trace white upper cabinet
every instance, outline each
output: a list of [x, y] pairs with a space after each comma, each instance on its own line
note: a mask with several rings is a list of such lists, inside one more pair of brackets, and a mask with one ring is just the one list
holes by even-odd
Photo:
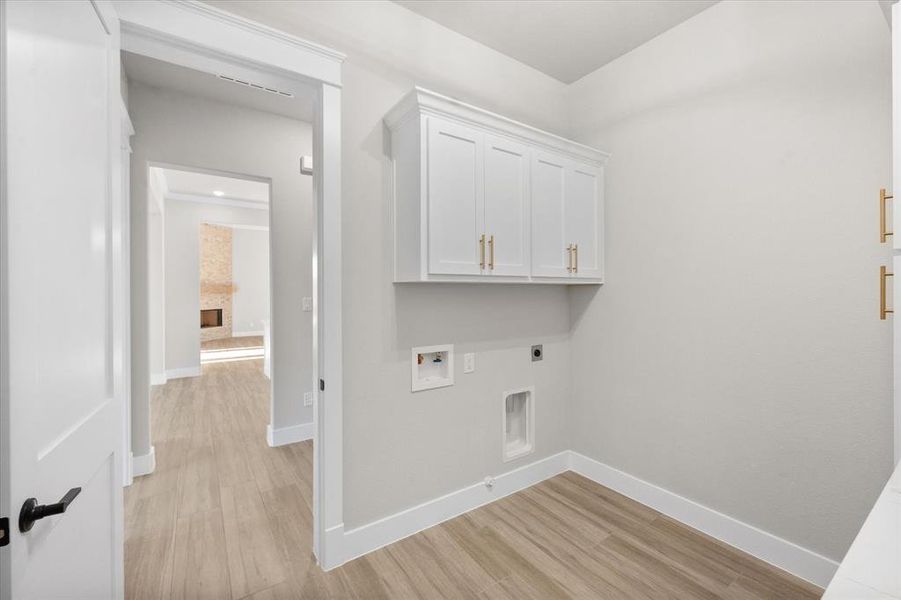
[[566, 240], [568, 245], [572, 245], [569, 252], [572, 256], [570, 271], [572, 277], [590, 279], [603, 279], [603, 209], [600, 191], [602, 184], [601, 173], [598, 168], [588, 165], [574, 163], [567, 168], [566, 179], [566, 189], [564, 205]]
[[428, 124], [427, 155], [428, 252], [429, 260], [429, 274], [478, 275], [482, 272], [480, 237], [484, 230], [484, 151], [483, 134], [471, 128], [430, 117]]
[[487, 134], [485, 138], [485, 165], [484, 174], [485, 206], [486, 266], [485, 271], [490, 275], [528, 277], [530, 273], [529, 239], [530, 235], [529, 148], [514, 141]]
[[608, 155], [596, 150], [416, 87], [384, 118], [391, 133], [392, 196], [391, 215], [394, 231], [395, 282], [445, 281], [450, 282], [567, 283], [603, 283], [603, 167]]
[[533, 218], [532, 237], [532, 273], [538, 277], [570, 277], [570, 258], [568, 250], [566, 216], [566, 161], [562, 157], [536, 151], [532, 163], [532, 214]]

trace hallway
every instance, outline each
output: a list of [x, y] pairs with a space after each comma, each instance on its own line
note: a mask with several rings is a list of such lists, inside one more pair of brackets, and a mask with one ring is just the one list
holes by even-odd
[[[312, 562], [312, 441], [272, 449], [266, 445], [266, 427], [269, 416], [269, 381], [262, 373], [262, 358], [204, 363], [202, 377], [177, 379], [154, 389], [152, 401], [152, 432], [157, 464], [154, 474], [137, 478], [126, 491], [126, 593], [128, 599], [163, 598], [243, 598], [293, 577], [304, 578]], [[204, 343], [204, 350], [262, 347], [262, 337], [248, 337]]]

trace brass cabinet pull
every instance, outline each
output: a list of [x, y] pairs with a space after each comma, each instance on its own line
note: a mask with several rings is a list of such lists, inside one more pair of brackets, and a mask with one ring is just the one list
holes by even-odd
[[489, 269], [494, 271], [495, 259], [495, 240], [494, 235], [490, 235], [488, 243], [489, 249]]
[[880, 191], [880, 242], [885, 244], [887, 236], [892, 236], [894, 232], [886, 230], [886, 200], [893, 199], [893, 195], [888, 195], [883, 187]]
[[573, 247], [574, 260], [575, 264], [573, 272], [578, 274], [579, 262], [579, 256], [578, 251], [579, 247], [577, 243]]
[[480, 269], [485, 269], [485, 241], [486, 235], [482, 234], [479, 241], [480, 251]]
[[572, 273], [573, 271], [573, 245], [569, 244], [566, 249], [568, 255], [567, 262], [568, 260], [567, 268], [567, 272]]
[[893, 309], [887, 309], [886, 290], [887, 287], [886, 282], [887, 277], [893, 277], [893, 273], [886, 272], [886, 266], [880, 266], [880, 319], [885, 321], [887, 313], [888, 314], [894, 313]]

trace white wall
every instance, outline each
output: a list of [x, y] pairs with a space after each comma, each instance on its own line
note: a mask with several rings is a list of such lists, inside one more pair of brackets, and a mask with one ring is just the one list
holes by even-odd
[[[312, 2], [306, 3], [222, 2], [221, 7], [348, 53], [343, 69], [342, 126], [344, 401], [344, 527], [357, 526], [519, 466], [501, 461], [501, 396], [504, 390], [527, 385], [536, 386], [536, 452], [524, 462], [554, 453], [567, 447], [565, 427], [569, 387], [569, 301], [563, 287], [489, 286], [427, 284], [393, 285], [391, 271], [392, 236], [388, 221], [385, 166], [386, 142], [381, 118], [416, 83], [551, 130], [564, 131], [563, 84], [390, 2]], [[410, 390], [410, 347], [453, 342], [457, 352], [476, 352], [477, 372], [464, 376], [460, 359], [454, 387], [412, 394]], [[545, 343], [545, 361], [532, 364], [529, 352], [532, 343]]]
[[572, 135], [613, 153], [607, 172], [607, 283], [600, 289], [572, 290], [574, 394], [569, 433], [575, 450], [834, 559], [841, 559], [887, 477], [891, 464], [891, 322], [878, 320], [878, 266], [888, 264], [889, 248], [878, 244], [878, 189], [891, 184], [890, 36], [877, 2], [722, 2], [574, 84], [571, 90]]
[[232, 244], [232, 279], [237, 291], [233, 294], [232, 319], [233, 335], [250, 334], [262, 335], [263, 328], [262, 321], [269, 318], [270, 307], [269, 280], [269, 237], [268, 230], [247, 229], [238, 227], [233, 229]]
[[[129, 86], [129, 110], [136, 132], [132, 142], [132, 211], [133, 383], [133, 453], [140, 456], [149, 450], [149, 385], [140, 369], [147, 370], [147, 305], [147, 218], [146, 195], [148, 162], [154, 162], [218, 170], [267, 178], [272, 181], [273, 309], [273, 427], [280, 428], [312, 421], [312, 408], [303, 406], [303, 392], [312, 390], [312, 314], [299, 311], [303, 296], [311, 296], [312, 282], [311, 204], [312, 192], [311, 178], [299, 174], [298, 157], [312, 153], [312, 132], [309, 124], [264, 112], [216, 102], [131, 82]], [[174, 329], [167, 324], [166, 355], [167, 369], [197, 365], [200, 347], [190, 348], [169, 339]], [[171, 275], [167, 272], [167, 323], [177, 320], [196, 333], [199, 306], [171, 316], [169, 311], [182, 310], [185, 304], [173, 302], [169, 288]], [[167, 262], [176, 252], [170, 246], [170, 209], [167, 205]]]
[[147, 259], [149, 299], [148, 308], [149, 363], [152, 383], [161, 383], [165, 381], [166, 364], [165, 359], [165, 332], [166, 328], [165, 293], [165, 244], [164, 240], [165, 224], [165, 183], [159, 171], [155, 169], [150, 172], [148, 191], [147, 241], [148, 245]]

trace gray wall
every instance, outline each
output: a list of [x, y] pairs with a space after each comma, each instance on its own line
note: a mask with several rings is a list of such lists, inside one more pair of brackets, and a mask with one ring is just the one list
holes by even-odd
[[[312, 179], [298, 173], [298, 157], [312, 153], [312, 130], [309, 124], [271, 114], [155, 88], [132, 82], [129, 87], [129, 110], [136, 132], [132, 140], [131, 192], [132, 218], [133, 380], [132, 401], [133, 451], [135, 455], [145, 454], [149, 447], [149, 390], [147, 345], [147, 166], [149, 161], [220, 170], [268, 178], [272, 180], [273, 308], [273, 357], [274, 393], [273, 424], [277, 429], [312, 421], [312, 408], [303, 406], [303, 392], [312, 390], [311, 313], [300, 312], [302, 297], [311, 295], [312, 283], [311, 205]], [[167, 351], [167, 367], [191, 366], [171, 363]]]
[[573, 402], [570, 435], [575, 450], [836, 560], [842, 557], [889, 473], [891, 462], [892, 323], [878, 320], [878, 268], [891, 254], [877, 239], [879, 187], [891, 187], [890, 34], [876, 2], [722, 2], [580, 81], [571, 88], [572, 133], [580, 140], [612, 152], [607, 181], [607, 284], [598, 290], [572, 290]]
[[270, 307], [269, 296], [269, 238], [268, 231], [250, 229], [237, 228], [233, 229], [232, 276], [236, 289], [233, 298], [232, 317], [233, 333], [250, 332], [263, 332], [262, 320], [269, 318]]
[[[415, 284], [393, 285], [391, 272], [392, 236], [389, 228], [385, 170], [386, 142], [381, 118], [416, 83], [539, 126], [564, 130], [562, 84], [390, 2], [312, 3], [225, 2], [222, 7], [349, 53], [343, 69], [342, 128], [344, 399], [344, 519], [347, 529], [361, 525], [566, 448], [565, 423], [570, 384], [568, 295], [564, 287]], [[534, 384], [536, 388], [536, 452], [525, 460], [502, 463], [501, 395], [507, 389]], [[411, 394], [410, 350], [415, 345], [454, 343], [457, 354], [456, 386]], [[475, 374], [462, 374], [462, 352], [477, 352]], [[545, 343], [545, 361], [530, 363], [530, 344]]]

